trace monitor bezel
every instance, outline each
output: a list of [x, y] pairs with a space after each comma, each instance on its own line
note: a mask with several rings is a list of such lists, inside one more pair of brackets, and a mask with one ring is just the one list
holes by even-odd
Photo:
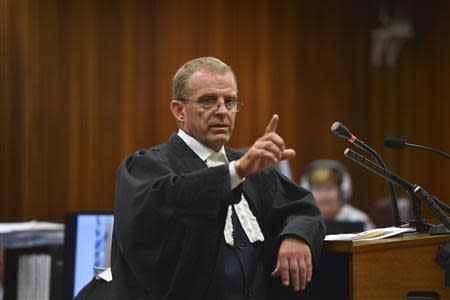
[[108, 216], [113, 215], [113, 211], [72, 211], [66, 213], [65, 223], [64, 248], [64, 280], [63, 278], [64, 286], [64, 299], [73, 299], [74, 282], [75, 260], [76, 259], [75, 255], [77, 247], [76, 242], [77, 238], [77, 234], [78, 218], [85, 215], [103, 216]]

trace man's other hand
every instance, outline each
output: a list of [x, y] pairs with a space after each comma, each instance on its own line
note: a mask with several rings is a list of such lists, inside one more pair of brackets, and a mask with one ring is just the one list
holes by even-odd
[[282, 242], [279, 249], [277, 262], [275, 270], [270, 274], [274, 277], [281, 277], [281, 281], [284, 286], [291, 286], [294, 291], [297, 292], [306, 288], [307, 282], [310, 282], [312, 277], [312, 255], [309, 246], [301, 239], [293, 237], [286, 237]]
[[278, 161], [293, 158], [296, 152], [292, 149], [286, 149], [284, 141], [276, 132], [278, 126], [279, 118], [277, 114], [274, 114], [266, 129], [265, 134], [256, 141], [246, 153], [246, 154], [237, 161], [235, 166], [237, 175], [242, 178], [246, 177], [252, 174], [263, 170], [277, 163]]

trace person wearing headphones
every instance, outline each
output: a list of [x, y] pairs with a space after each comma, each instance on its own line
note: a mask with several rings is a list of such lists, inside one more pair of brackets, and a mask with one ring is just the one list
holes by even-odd
[[375, 229], [375, 225], [366, 213], [347, 203], [352, 193], [352, 186], [351, 177], [346, 168], [340, 163], [334, 160], [315, 160], [306, 167], [305, 171], [300, 180], [300, 185], [312, 192], [320, 209], [325, 221], [348, 222], [360, 222], [364, 224], [364, 230]]

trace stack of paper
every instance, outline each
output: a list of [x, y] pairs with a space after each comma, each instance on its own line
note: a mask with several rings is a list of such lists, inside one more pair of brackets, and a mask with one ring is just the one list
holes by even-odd
[[414, 228], [408, 228], [390, 227], [385, 228], [380, 228], [368, 230], [360, 233], [350, 234], [343, 234], [327, 235], [325, 238], [326, 241], [335, 241], [340, 240], [355, 241], [365, 241], [381, 239], [398, 235], [408, 232], [414, 232], [417, 230]]

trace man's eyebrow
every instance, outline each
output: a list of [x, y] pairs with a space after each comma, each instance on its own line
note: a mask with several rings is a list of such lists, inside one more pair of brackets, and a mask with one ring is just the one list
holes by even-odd
[[200, 97], [212, 97], [212, 96], [216, 97], [217, 95], [215, 93], [211, 92], [206, 92], [202, 94], [201, 93]]
[[215, 97], [222, 96], [226, 98], [231, 98], [229, 97], [236, 99], [237, 97], [237, 95], [235, 94], [219, 95], [213, 92], [206, 92], [202, 94], [198, 97], [200, 98], [207, 97]]

